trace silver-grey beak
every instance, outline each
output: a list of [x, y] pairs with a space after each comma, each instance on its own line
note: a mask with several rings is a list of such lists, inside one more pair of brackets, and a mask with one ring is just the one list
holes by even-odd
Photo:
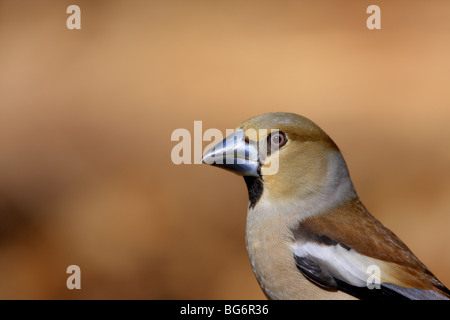
[[245, 135], [243, 130], [239, 129], [227, 137], [221, 142], [205, 153], [202, 159], [204, 163], [220, 167], [233, 172], [239, 175], [246, 176], [252, 176], [259, 177], [259, 172], [258, 151], [256, 143], [250, 143], [245, 141]]

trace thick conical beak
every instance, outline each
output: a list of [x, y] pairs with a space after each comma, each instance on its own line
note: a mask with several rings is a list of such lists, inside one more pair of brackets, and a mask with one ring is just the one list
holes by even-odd
[[220, 167], [233, 172], [239, 175], [246, 176], [252, 176], [259, 177], [259, 171], [258, 152], [256, 144], [245, 141], [245, 135], [243, 130], [239, 129], [205, 153], [202, 159], [204, 163]]

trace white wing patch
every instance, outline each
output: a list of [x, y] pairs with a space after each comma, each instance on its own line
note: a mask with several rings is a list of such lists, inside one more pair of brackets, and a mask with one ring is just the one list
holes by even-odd
[[352, 249], [347, 249], [339, 245], [323, 245], [312, 242], [307, 242], [302, 244], [296, 243], [293, 245], [294, 253], [301, 258], [308, 258], [320, 264], [320, 266], [327, 269], [334, 277], [344, 281], [354, 286], [362, 287], [367, 285], [367, 280], [372, 274], [368, 272], [368, 268], [373, 265], [377, 265], [377, 260], [360, 254]]

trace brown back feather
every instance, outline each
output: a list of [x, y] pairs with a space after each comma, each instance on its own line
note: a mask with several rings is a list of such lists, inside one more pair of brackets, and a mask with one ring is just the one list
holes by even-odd
[[304, 220], [298, 228], [307, 228], [309, 232], [323, 235], [344, 245], [356, 251], [361, 254], [383, 261], [389, 264], [393, 264], [391, 270], [395, 270], [395, 275], [393, 275], [398, 281], [399, 285], [428, 290], [433, 290], [450, 297], [448, 290], [427, 268], [396, 235], [370, 214], [358, 198], [356, 198], [331, 211], [326, 214], [313, 217]]

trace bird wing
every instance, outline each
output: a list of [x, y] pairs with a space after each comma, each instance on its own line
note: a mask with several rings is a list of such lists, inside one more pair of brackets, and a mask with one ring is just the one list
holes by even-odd
[[414, 255], [399, 238], [371, 215], [357, 198], [353, 203], [346, 204], [326, 214], [305, 219], [293, 230], [295, 239], [294, 250], [294, 257], [297, 267], [307, 279], [327, 290], [341, 290], [359, 298], [432, 299], [450, 299], [450, 292]]

